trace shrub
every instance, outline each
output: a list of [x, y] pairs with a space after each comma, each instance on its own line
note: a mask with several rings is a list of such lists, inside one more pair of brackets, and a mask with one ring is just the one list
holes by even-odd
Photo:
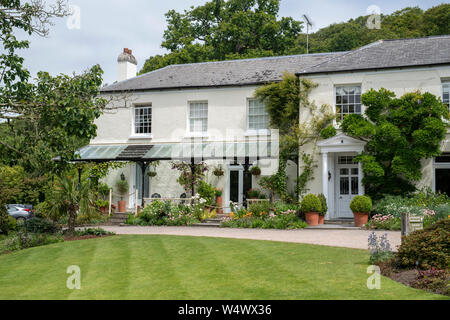
[[448, 269], [450, 265], [450, 220], [446, 219], [438, 222], [435, 224], [422, 230], [419, 230], [414, 232], [408, 236], [403, 237], [401, 246], [399, 248], [397, 255], [399, 259], [399, 263], [404, 267], [408, 268], [412, 268], [417, 266], [423, 269], [429, 269], [433, 267], [440, 269]]
[[308, 194], [302, 199], [301, 204], [301, 210], [305, 213], [315, 212], [320, 213], [322, 210], [322, 205], [320, 199], [316, 196], [312, 194]]
[[55, 233], [59, 230], [58, 229], [54, 223], [50, 221], [44, 219], [36, 218], [31, 218], [33, 219], [26, 220], [23, 225], [22, 228], [25, 232], [36, 233]]
[[266, 215], [268, 215], [272, 209], [272, 206], [270, 202], [268, 201], [260, 201], [256, 202], [255, 202], [250, 205], [248, 210], [256, 217], [260, 217]]
[[366, 196], [356, 196], [352, 201], [350, 205], [350, 209], [355, 213], [370, 213], [372, 209], [372, 201], [370, 197]]
[[112, 235], [116, 235], [114, 234], [116, 233], [107, 231], [101, 228], [89, 228], [84, 230], [76, 231], [75, 234], [77, 236], [86, 236], [91, 235], [98, 236]]
[[0, 234], [8, 234], [9, 230], [9, 216], [6, 208], [4, 204], [0, 201]]
[[368, 224], [368, 228], [370, 229], [387, 230], [401, 230], [401, 219], [393, 216], [394, 215], [374, 215]]
[[318, 197], [320, 201], [322, 206], [322, 210], [318, 213], [322, 216], [325, 216], [327, 214], [328, 210], [327, 202], [326, 197], [322, 194], [321, 193]]
[[56, 243], [63, 242], [61, 235], [37, 234], [30, 233], [22, 231], [18, 231], [15, 235], [4, 240], [2, 247], [0, 249], [3, 252], [8, 252], [20, 250], [28, 248], [46, 245]]
[[450, 295], [450, 288], [449, 284], [450, 276], [449, 272], [446, 270], [441, 270], [433, 268], [429, 270], [419, 271], [418, 279], [412, 283], [412, 287], [419, 289], [426, 290], [433, 293], [444, 295]]
[[217, 190], [211, 185], [201, 180], [198, 189], [198, 193], [200, 197], [206, 200], [206, 204], [211, 206], [216, 204], [216, 194]]

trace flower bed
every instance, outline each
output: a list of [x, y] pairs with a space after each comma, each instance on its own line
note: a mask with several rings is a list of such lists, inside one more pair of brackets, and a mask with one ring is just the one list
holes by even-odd
[[291, 205], [280, 202], [273, 204], [266, 202], [261, 202], [259, 203], [255, 203], [250, 206], [248, 210], [244, 209], [237, 210], [234, 204], [232, 204], [233, 212], [223, 221], [221, 226], [227, 228], [248, 228], [271, 229], [301, 229], [309, 226], [297, 216], [298, 209], [295, 205]]
[[450, 199], [445, 195], [439, 194], [435, 194], [429, 191], [422, 191], [410, 197], [388, 196], [376, 202], [373, 210], [373, 214], [367, 226], [368, 229], [389, 230], [401, 230], [401, 220], [402, 214], [407, 213], [411, 216], [420, 216], [424, 218], [424, 228], [432, 225], [439, 221], [449, 218], [450, 210]]
[[205, 209], [206, 200], [197, 195], [193, 199], [192, 203], [188, 202], [184, 204], [174, 204], [169, 201], [164, 202], [159, 200], [154, 201], [148, 206], [140, 212], [138, 216], [129, 215], [126, 223], [130, 225], [151, 226], [189, 226], [198, 223], [202, 220], [209, 218], [215, 214], [207, 211]]

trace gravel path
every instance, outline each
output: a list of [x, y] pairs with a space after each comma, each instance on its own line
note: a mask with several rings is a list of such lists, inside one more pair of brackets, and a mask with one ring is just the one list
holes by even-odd
[[[187, 236], [206, 237], [227, 238], [264, 240], [286, 242], [301, 243], [350, 248], [363, 249], [368, 249], [368, 237], [372, 231], [358, 230], [274, 230], [248, 229], [239, 229], [196, 227], [147, 227], [127, 226], [123, 227], [109, 226], [104, 226], [103, 229], [114, 232], [120, 235], [170, 235]], [[376, 231], [376, 235], [382, 235], [386, 233], [393, 249], [396, 249], [401, 243], [401, 233], [390, 231]]]

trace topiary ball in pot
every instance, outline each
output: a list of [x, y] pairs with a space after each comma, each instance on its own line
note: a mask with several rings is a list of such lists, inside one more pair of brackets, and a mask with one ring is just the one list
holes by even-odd
[[311, 226], [317, 226], [319, 223], [319, 214], [322, 210], [322, 205], [320, 199], [316, 196], [312, 194], [309, 194], [305, 196], [301, 202], [301, 209], [303, 213], [305, 213], [306, 218], [306, 222]]
[[355, 226], [358, 227], [362, 227], [368, 223], [368, 218], [373, 206], [371, 198], [367, 196], [357, 196], [351, 201], [350, 208], [354, 214], [355, 220]]

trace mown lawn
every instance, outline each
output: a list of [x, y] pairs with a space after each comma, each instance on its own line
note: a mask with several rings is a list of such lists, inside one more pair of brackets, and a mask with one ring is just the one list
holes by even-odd
[[[0, 299], [209, 299], [400, 299], [442, 299], [446, 298], [409, 288], [383, 277], [381, 283], [381, 290], [369, 290], [366, 285], [367, 277], [368, 255], [367, 251], [298, 244], [244, 240], [164, 236], [117, 236], [108, 238], [64, 243], [25, 250], [21, 252], [0, 256]], [[81, 269], [82, 289], [72, 291], [66, 288], [67, 266], [78, 265]]]

